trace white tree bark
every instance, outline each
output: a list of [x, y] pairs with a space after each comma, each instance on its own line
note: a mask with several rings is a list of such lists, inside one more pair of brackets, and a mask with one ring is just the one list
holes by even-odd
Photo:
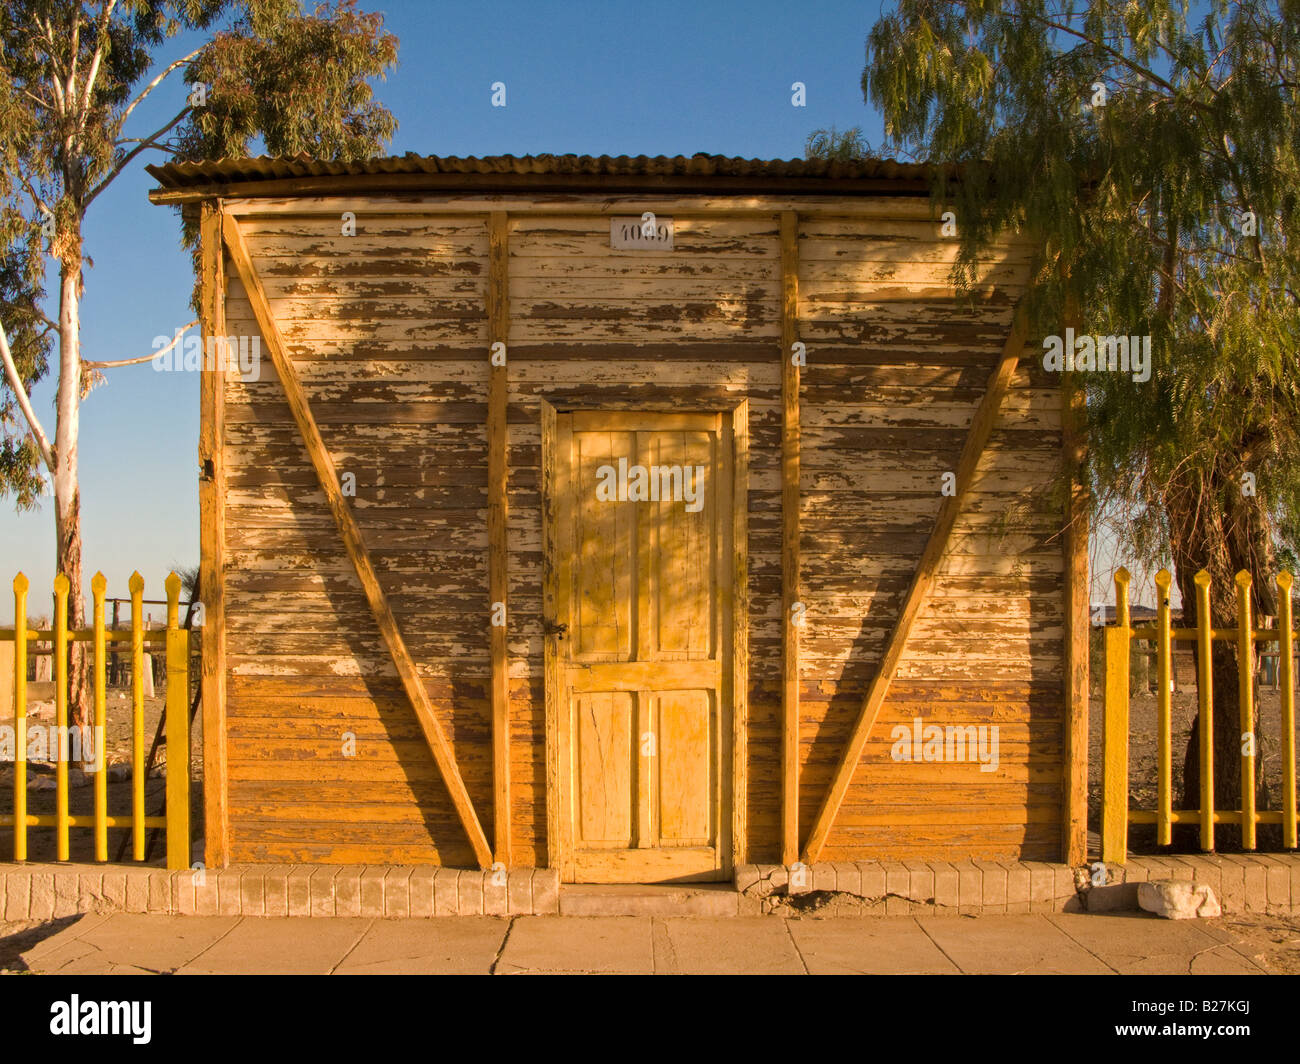
[[31, 406], [30, 398], [22, 382], [11, 352], [3, 325], [0, 322], [0, 358], [3, 362], [7, 379], [22, 412], [27, 421], [29, 429], [47, 469], [53, 474], [54, 460], [50, 445], [44, 429]]

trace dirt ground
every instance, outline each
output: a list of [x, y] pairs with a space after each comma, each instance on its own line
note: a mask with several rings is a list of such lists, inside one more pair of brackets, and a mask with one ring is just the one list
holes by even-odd
[[[132, 709], [130, 688], [108, 688], [106, 703], [105, 757], [109, 767], [108, 814], [129, 816], [132, 808]], [[56, 806], [54, 762], [28, 762], [28, 813], [54, 815]], [[194, 839], [202, 837], [202, 758], [200, 722], [196, 713], [191, 733], [191, 822]], [[54, 725], [54, 684], [28, 682], [28, 727]], [[163, 812], [167, 755], [166, 743], [160, 741], [152, 771], [146, 783], [146, 815], [159, 815]], [[78, 765], [69, 766], [69, 807], [71, 815], [91, 815], [94, 811], [94, 795], [91, 778], [83, 775]], [[39, 862], [54, 861], [57, 853], [54, 828], [28, 827], [28, 860]], [[71, 861], [93, 861], [93, 828], [73, 827], [69, 830]], [[158, 697], [144, 699], [145, 757], [153, 741], [165, 703], [160, 685]], [[13, 762], [0, 762], [0, 813], [13, 813]], [[165, 865], [164, 834], [160, 829], [150, 829], [154, 836], [147, 864], [158, 866]], [[123, 838], [130, 840], [130, 828], [109, 828], [109, 860], [116, 860]], [[13, 829], [4, 827], [0, 829], [0, 859], [12, 859]], [[124, 860], [130, 860], [129, 840]]]

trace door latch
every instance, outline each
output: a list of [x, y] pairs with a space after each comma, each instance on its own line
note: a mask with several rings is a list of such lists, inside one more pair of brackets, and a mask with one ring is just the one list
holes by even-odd
[[568, 630], [568, 625], [564, 623], [556, 623], [552, 621], [546, 620], [543, 623], [543, 632], [547, 635], [556, 635], [561, 641]]

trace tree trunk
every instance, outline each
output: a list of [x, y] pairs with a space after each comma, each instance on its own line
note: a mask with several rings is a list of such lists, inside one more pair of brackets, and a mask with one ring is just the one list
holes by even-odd
[[[64, 258], [60, 273], [60, 371], [56, 402], [55, 466], [53, 480], [57, 539], [56, 568], [69, 581], [68, 626], [72, 629], [84, 628], [85, 614], [82, 586], [82, 548], [78, 478], [79, 409], [82, 371], [80, 353], [79, 297], [81, 293], [80, 246]], [[92, 724], [88, 654], [84, 643], [73, 641], [70, 646], [69, 677], [69, 702], [73, 726], [84, 729]], [[82, 744], [84, 770], [98, 751], [100, 736], [94, 736], [93, 744]]]

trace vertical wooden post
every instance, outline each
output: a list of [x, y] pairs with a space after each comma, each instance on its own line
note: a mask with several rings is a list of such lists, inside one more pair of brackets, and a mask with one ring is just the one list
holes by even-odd
[[[559, 427], [557, 410], [543, 398], [540, 402], [542, 539], [542, 614], [544, 618], [567, 623], [567, 612], [561, 613], [561, 602], [567, 611], [568, 594], [560, 585], [561, 552], [557, 536], [557, 516], [569, 503], [562, 495], [560, 474], [567, 467], [568, 453], [558, 457]], [[563, 676], [557, 633], [544, 636], [544, 703], [545, 725], [547, 866], [563, 874], [562, 867], [570, 850], [564, 837], [571, 820], [560, 807], [562, 787], [561, 752], [558, 739], [561, 713], [565, 711], [563, 692]]]
[[1129, 697], [1131, 634], [1128, 595], [1130, 573], [1121, 567], [1115, 575], [1117, 619], [1115, 626], [1105, 630], [1105, 663], [1106, 675], [1103, 744], [1104, 781], [1103, 788], [1102, 861], [1108, 863], [1125, 863], [1127, 854], [1128, 810]]
[[1171, 677], [1172, 651], [1170, 617], [1170, 590], [1172, 578], [1167, 569], [1160, 569], [1155, 578], [1158, 599], [1157, 617], [1157, 845], [1168, 846], [1172, 841], [1172, 761], [1171, 738]]
[[732, 678], [733, 791], [732, 816], [733, 870], [748, 862], [748, 709], [749, 687], [748, 496], [749, 468], [749, 400], [745, 399], [733, 410], [730, 435], [734, 447], [733, 488], [732, 496], [734, 529], [732, 539], [733, 586], [735, 591], [732, 607]]
[[[490, 353], [487, 423], [488, 459], [488, 555], [494, 800], [494, 860], [509, 867], [512, 860], [511, 833], [508, 644], [508, 496], [508, 440], [507, 431], [508, 380], [507, 357], [502, 348]], [[489, 219], [489, 272], [487, 292], [490, 348], [508, 344], [508, 215], [504, 212], [491, 212]]]
[[190, 868], [190, 759], [188, 685], [189, 632], [179, 626], [178, 606], [181, 580], [173, 571], [165, 581], [167, 597], [166, 653], [167, 669], [166, 694], [166, 833], [167, 867], [170, 871]]
[[27, 860], [26, 721], [26, 692], [27, 626], [26, 603], [30, 584], [28, 578], [20, 572], [15, 578], [13, 584], [15, 599], [14, 621], [15, 630], [13, 674], [14, 704], [14, 776], [13, 789], [14, 829], [14, 861], [19, 862]]
[[792, 350], [797, 337], [798, 288], [798, 214], [790, 210], [781, 213], [782, 327], [781, 331], [782, 391], [782, 445], [781, 468], [782, 502], [782, 745], [781, 860], [788, 866], [797, 860], [799, 849], [798, 803], [799, 799], [799, 627], [803, 617], [796, 619], [795, 610], [799, 598], [800, 538], [799, 504], [800, 500], [800, 370]]
[[[133, 860], [145, 861], [145, 796], [147, 765], [145, 760], [144, 703], [144, 670], [142, 597], [144, 581], [140, 573], [136, 570], [127, 582], [131, 596], [131, 667], [132, 689], [132, 822]], [[208, 793], [207, 774], [211, 770], [205, 760], [205, 802]], [[208, 675], [204, 669], [203, 679]], [[208, 842], [208, 853], [212, 852]]]
[[[106, 652], [104, 602], [107, 581], [102, 572], [96, 572], [91, 582], [93, 602], [93, 716], [92, 739], [94, 754], [94, 852], [96, 861], [108, 861], [107, 825], [107, 765], [104, 745], [106, 737]], [[86, 737], [83, 733], [82, 740], [83, 761], [86, 752], [84, 746]]]
[[1276, 581], [1279, 591], [1279, 609], [1277, 622], [1279, 631], [1278, 680], [1280, 687], [1281, 745], [1283, 772], [1283, 846], [1288, 849], [1297, 849], [1297, 805], [1296, 780], [1294, 638], [1292, 627], [1292, 598], [1293, 575], [1287, 571], [1278, 574]]
[[[209, 201], [201, 205], [201, 325], [205, 356], [200, 381], [200, 420], [199, 439], [200, 563], [199, 592], [203, 606], [200, 672], [204, 766], [205, 864], [211, 868], [224, 867], [228, 861], [229, 834], [226, 713], [226, 622], [224, 604], [225, 501], [226, 479], [224, 456], [225, 372], [229, 353], [226, 346], [224, 302], [226, 289], [220, 201]], [[141, 753], [136, 753], [136, 860], [143, 860], [143, 762]], [[138, 701], [143, 695], [138, 683], [141, 660], [133, 644], [133, 693]], [[140, 632], [140, 614], [133, 585], [133, 642]]]
[[[1087, 810], [1089, 682], [1090, 588], [1088, 565], [1089, 501], [1083, 468], [1086, 452], [1086, 405], [1084, 392], [1070, 373], [1062, 373], [1062, 444], [1068, 477], [1063, 541], [1065, 638], [1065, 702], [1063, 803], [1062, 814], [1063, 856], [1066, 863], [1075, 867], [1087, 861]], [[1078, 327], [1081, 318], [1075, 300], [1067, 292], [1064, 317], [1066, 327]]]
[[1198, 688], [1200, 779], [1200, 804], [1201, 808], [1200, 833], [1201, 849], [1206, 852], [1214, 851], [1215, 828], [1214, 751], [1212, 660], [1213, 637], [1210, 610], [1210, 574], [1204, 568], [1193, 577], [1196, 588], [1198, 618], [1197, 635], [1198, 657]]
[[60, 861], [68, 861], [70, 852], [69, 837], [70, 820], [69, 815], [68, 770], [66, 743], [68, 719], [68, 647], [67, 612], [70, 584], [65, 574], [58, 574], [54, 579], [55, 602], [54, 641], [53, 646], [54, 660], [56, 747], [54, 752], [56, 759], [56, 858]]
[[1255, 751], [1257, 739], [1254, 733], [1253, 691], [1254, 641], [1251, 588], [1252, 582], [1249, 572], [1243, 569], [1235, 576], [1238, 592], [1238, 665], [1240, 724], [1242, 735], [1241, 772], [1241, 824], [1243, 849], [1254, 850], [1256, 845], [1255, 804]]

